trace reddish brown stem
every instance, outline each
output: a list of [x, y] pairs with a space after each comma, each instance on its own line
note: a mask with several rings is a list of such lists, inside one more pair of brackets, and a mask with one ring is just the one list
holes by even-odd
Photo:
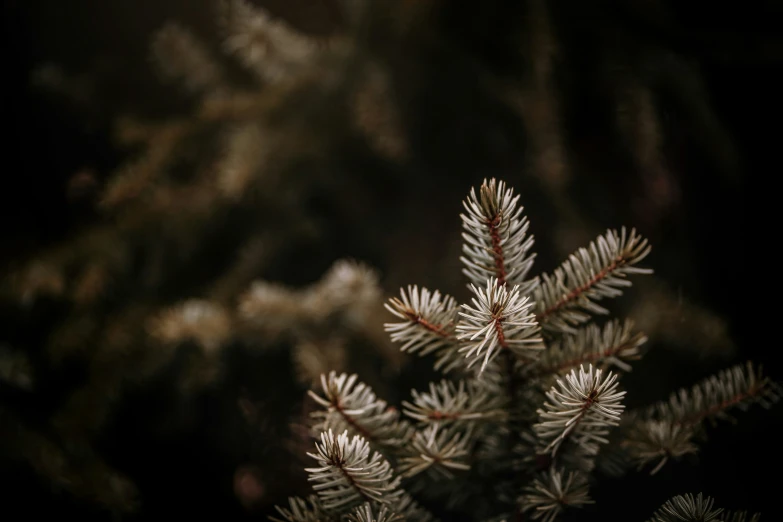
[[444, 420], [455, 420], [461, 418], [461, 412], [448, 413], [444, 413], [439, 411], [434, 411], [427, 416], [431, 420], [439, 421]]
[[350, 426], [358, 433], [367, 440], [371, 442], [374, 438], [371, 433], [364, 428], [360, 425], [350, 416], [346, 414], [341, 404], [338, 400], [334, 405], [335, 409]]
[[425, 319], [411, 310], [405, 312], [406, 317], [411, 321], [440, 336], [449, 339], [456, 339], [454, 336], [445, 330], [445, 326], [429, 322]]
[[353, 478], [351, 474], [346, 471], [344, 467], [345, 463], [342, 459], [338, 460], [331, 460], [331, 464], [338, 468], [346, 478], [351, 486], [357, 491], [364, 501], [368, 502], [372, 502], [373, 500], [365, 494], [361, 488], [359, 488], [356, 482]]
[[555, 313], [580, 297], [584, 293], [604, 279], [614, 271], [626, 263], [626, 259], [622, 256], [617, 256], [612, 263], [600, 271], [591, 279], [586, 283], [576, 288], [564, 296], [554, 304], [536, 316], [536, 320], [540, 323], [544, 321], [551, 315]]
[[692, 426], [697, 424], [708, 418], [741, 402], [749, 398], [757, 396], [763, 389], [763, 384], [759, 384], [749, 390], [745, 393], [740, 393], [726, 400], [703, 411], [680, 420], [676, 423], [680, 425]]
[[492, 220], [488, 220], [487, 223], [489, 229], [495, 261], [495, 268], [498, 281], [498, 285], [505, 285], [506, 283], [507, 272], [505, 267], [504, 254], [501, 243], [500, 233], [498, 227], [502, 219], [502, 214], [497, 214]]
[[495, 328], [498, 340], [498, 343], [502, 348], [507, 349], [509, 348], [508, 344], [505, 339], [504, 332], [502, 326], [502, 318], [494, 318], [494, 328]]

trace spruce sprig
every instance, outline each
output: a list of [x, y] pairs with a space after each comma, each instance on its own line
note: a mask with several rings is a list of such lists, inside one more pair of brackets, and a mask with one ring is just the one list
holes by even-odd
[[[439, 292], [411, 284], [385, 305], [396, 320], [384, 327], [403, 352], [434, 357], [434, 367], [444, 375], [423, 391], [416, 391], [396, 409], [377, 397], [356, 375], [331, 373], [321, 376], [322, 393], [309, 392], [321, 409], [313, 413], [315, 433], [321, 437], [312, 456], [319, 467], [307, 468], [317, 496], [290, 500], [290, 507], [277, 509], [286, 522], [334, 521], [345, 522], [429, 521], [434, 518], [415, 501], [412, 493], [447, 513], [457, 511], [477, 521], [558, 520], [566, 510], [590, 505], [589, 486], [597, 479], [596, 468], [624, 474], [632, 467], [651, 467], [654, 474], [670, 461], [698, 451], [695, 441], [705, 424], [757, 403], [767, 407], [780, 399], [780, 388], [750, 363], [725, 370], [650, 407], [626, 412], [620, 380], [644, 354], [645, 334], [635, 330], [631, 319], [594, 323], [593, 317], [609, 314], [602, 301], [619, 296], [631, 285], [630, 277], [652, 272], [640, 264], [650, 252], [650, 245], [633, 229], [610, 230], [573, 254], [550, 275], [531, 276], [533, 236], [514, 191], [493, 178], [470, 192], [464, 203], [462, 261], [472, 295], [467, 304]], [[700, 494], [674, 497], [655, 512], [652, 522], [688, 521], [749, 522], [745, 512], [732, 514], [713, 507], [713, 500]]]

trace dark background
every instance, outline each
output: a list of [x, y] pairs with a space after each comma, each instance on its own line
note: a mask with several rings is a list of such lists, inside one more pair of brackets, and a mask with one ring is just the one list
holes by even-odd
[[[678, 84], [659, 86], [666, 156], [681, 192], [679, 207], [650, 227], [655, 274], [723, 318], [738, 351], [733, 360], [754, 359], [780, 380], [775, 329], [761, 326], [758, 291], [764, 295], [770, 237], [759, 243], [749, 238], [759, 224], [749, 218], [746, 199], [775, 176], [775, 164], [768, 164], [770, 136], [776, 136], [774, 109], [780, 92], [774, 85], [783, 57], [780, 3], [769, 1], [723, 7], [691, 2], [603, 2], [557, 6], [553, 15], [568, 58], [561, 89], [568, 148], [574, 151], [575, 182], [568, 194], [579, 209], [602, 227], [637, 223], [633, 197], [644, 197], [644, 185], [625, 173], [632, 165], [608, 119], [598, 63], [607, 50], [625, 55], [626, 64], [643, 63], [648, 49], [663, 49], [698, 65], [711, 112], [728, 142], [721, 141], [693, 122], [696, 111], [678, 91]], [[72, 173], [86, 167], [104, 177], [128, 157], [111, 142], [112, 117], [125, 112], [160, 114], [176, 106], [176, 100], [150, 72], [147, 47], [151, 32], [172, 17], [208, 32], [211, 18], [208, 1], [20, 1], [4, 1], [4, 178], [0, 195], [1, 221], [0, 266], [7, 267], [95, 219], [92, 209], [71, 204], [65, 194]], [[524, 74], [524, 64], [509, 52], [513, 22], [520, 15], [518, 2], [496, 0], [482, 3], [435, 2], [437, 13], [422, 30], [441, 35], [436, 46], [422, 36], [417, 52], [407, 56], [411, 91], [405, 108], [413, 158], [402, 172], [369, 179], [375, 199], [362, 208], [371, 216], [365, 230], [316, 243], [307, 261], [291, 252], [270, 269], [269, 277], [296, 283], [314, 280], [335, 257], [356, 256], [391, 274], [395, 262], [373, 238], [394, 229], [400, 208], [427, 209], [456, 235], [459, 199], [485, 176], [502, 175], [512, 184], [526, 184], [517, 156], [507, 151], [525, 143], [516, 123], [470, 77], [474, 69], [505, 75]], [[237, 519], [250, 517], [237, 502], [231, 478], [242, 452], [225, 453], [220, 421], [226, 418], [224, 397], [216, 392], [197, 399], [195, 422], [175, 439], [159, 440], [136, 436], [133, 427], [168, 411], [152, 390], [123, 409], [100, 443], [109, 460], [135, 480], [145, 500], [136, 520], [198, 516]], [[771, 521], [777, 514], [780, 407], [769, 412], [756, 408], [739, 416], [739, 423], [713, 429], [696, 462], [669, 464], [657, 476], [604, 481], [593, 497], [614, 520], [641, 520], [673, 494], [704, 491], [725, 508], [759, 510]], [[3, 520], [21, 520], [49, 516], [105, 519], [109, 516], [54, 490], [24, 466], [0, 470]], [[102, 80], [85, 84], [86, 104], [74, 104], [31, 88], [31, 71], [47, 61]], [[674, 370], [663, 355], [652, 352], [643, 382], [683, 386], [727, 365], [727, 361], [687, 362]], [[322, 1], [298, 10], [297, 2], [266, 2], [269, 8], [314, 35], [340, 23], [337, 7]], [[533, 221], [558, 218], [556, 207], [537, 197], [525, 204]], [[319, 215], [336, 229], [350, 225], [340, 211], [326, 205]], [[555, 247], [542, 238], [541, 268], [552, 269], [559, 258]], [[302, 391], [283, 384], [268, 384], [275, 393]], [[441, 275], [410, 271], [415, 282]], [[505, 135], [505, 146], [494, 146], [488, 136]], [[387, 292], [394, 293], [399, 281], [386, 279]], [[649, 68], [629, 67], [640, 76]], [[411, 248], [410, 257], [428, 253]]]

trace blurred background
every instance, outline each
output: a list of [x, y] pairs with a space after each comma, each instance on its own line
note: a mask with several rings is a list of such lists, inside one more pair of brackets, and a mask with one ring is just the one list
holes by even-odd
[[[7, 0], [3, 2], [5, 151], [0, 252], [0, 473], [3, 520], [71, 515], [87, 520], [154, 520], [177, 516], [217, 516], [225, 520], [263, 520], [289, 496], [306, 492], [308, 390], [324, 370], [356, 372], [390, 403], [397, 403], [429, 379], [424, 362], [401, 356], [383, 332], [383, 302], [411, 283], [467, 298], [459, 260], [461, 200], [486, 177], [502, 178], [520, 194], [536, 240], [536, 272], [550, 272], [570, 253], [610, 228], [635, 227], [654, 245], [646, 264], [656, 272], [610, 306], [648, 334], [650, 351], [624, 383], [630, 407], [645, 405], [731, 364], [753, 359], [780, 381], [773, 343], [761, 338], [750, 295], [745, 196], [762, 178], [763, 139], [783, 54], [780, 2], [760, 1], [739, 8], [660, 0], [555, 3], [542, 0], [466, 2], [439, 0], [70, 0]], [[643, 520], [672, 495], [704, 491], [725, 508], [759, 510], [774, 519], [776, 483], [767, 476], [780, 466], [780, 409], [754, 409], [712, 430], [697, 459], [669, 465], [653, 478], [643, 473], [600, 482], [592, 514], [607, 520]]]

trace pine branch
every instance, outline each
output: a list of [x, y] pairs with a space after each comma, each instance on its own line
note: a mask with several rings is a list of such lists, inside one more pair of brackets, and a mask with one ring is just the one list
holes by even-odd
[[311, 390], [307, 392], [318, 404], [324, 407], [327, 411], [315, 411], [311, 415], [320, 421], [313, 428], [318, 432], [333, 431], [338, 432], [347, 431], [354, 435], [358, 435], [382, 448], [396, 448], [405, 444], [412, 437], [413, 427], [405, 420], [400, 418], [399, 411], [387, 405], [385, 401], [377, 398], [370, 387], [358, 381], [357, 374], [349, 375], [344, 373], [339, 375], [332, 370], [328, 376], [321, 374], [321, 382], [324, 398]]
[[416, 432], [409, 445], [404, 448], [405, 456], [399, 459], [399, 471], [403, 477], [409, 478], [427, 470], [435, 471], [436, 478], [450, 479], [454, 476], [452, 470], [464, 471], [470, 469], [469, 465], [465, 463], [470, 452], [469, 443], [472, 437], [471, 430], [462, 430], [439, 426], [438, 424], [430, 424], [421, 431]]
[[714, 508], [714, 499], [700, 493], [695, 497], [691, 494], [676, 496], [669, 500], [655, 512], [653, 516], [648, 522], [756, 522], [761, 521], [761, 515], [757, 513], [752, 515], [745, 511], [733, 512], [727, 512], [722, 508]]
[[437, 291], [431, 292], [423, 287], [420, 292], [417, 286], [409, 286], [407, 292], [402, 288], [400, 298], [392, 298], [384, 306], [393, 314], [403, 320], [403, 322], [387, 323], [383, 326], [394, 343], [402, 343], [401, 351], [423, 355], [435, 352], [439, 354], [436, 369], [449, 364], [459, 342], [455, 334], [455, 329], [459, 307], [454, 299]]
[[780, 399], [781, 391], [777, 384], [764, 377], [760, 369], [754, 369], [752, 362], [729, 368], [698, 383], [689, 389], [683, 388], [672, 394], [668, 401], [660, 402], [642, 411], [629, 413], [628, 422], [624, 424], [620, 441], [614, 459], [622, 459], [640, 469], [649, 464], [655, 463], [650, 473], [655, 475], [668, 461], [699, 451], [693, 439], [702, 431], [702, 424], [706, 421], [714, 422], [720, 419], [734, 420], [728, 412], [735, 408], [746, 410], [753, 404], [758, 403], [767, 408]]
[[653, 270], [636, 267], [650, 252], [647, 240], [638, 235], [633, 228], [628, 235], [624, 226], [619, 233], [615, 230], [609, 230], [586, 248], [581, 248], [569, 257], [552, 275], [544, 274], [541, 283], [532, 295], [537, 307], [536, 319], [546, 331], [576, 334], [574, 326], [587, 322], [592, 314], [606, 315], [609, 311], [596, 303], [602, 299], [622, 296], [622, 288], [632, 285], [627, 277], [633, 274], [650, 274]]
[[215, 352], [224, 344], [231, 339], [232, 318], [227, 310], [212, 301], [197, 299], [189, 299], [154, 316], [148, 320], [147, 327], [148, 332], [153, 339], [165, 345], [176, 346], [187, 341], [194, 342], [199, 345], [207, 352]]
[[722, 522], [721, 514], [724, 510], [720, 508], [713, 509], [714, 500], [699, 493], [695, 498], [692, 494], [687, 494], [683, 496], [676, 496], [666, 502], [653, 516], [648, 522]]
[[546, 394], [548, 401], [544, 405], [544, 409], [538, 409], [539, 421], [533, 428], [544, 446], [543, 452], [554, 455], [561, 444], [568, 436], [589, 454], [595, 454], [597, 450], [597, 443], [607, 443], [608, 427], [617, 425], [624, 406], [619, 403], [626, 392], [617, 392], [616, 376], [610, 372], [604, 379], [601, 370], [589, 366], [588, 370], [580, 366], [578, 375], [575, 369], [565, 377], [565, 382], [558, 379], [557, 384], [560, 388], [554, 387]]
[[601, 328], [593, 323], [579, 329], [574, 333], [552, 342], [541, 354], [540, 358], [533, 364], [527, 367], [526, 375], [533, 378], [541, 378], [566, 372], [581, 365], [590, 363], [598, 367], [614, 366], [626, 372], [632, 370], [629, 361], [641, 359], [641, 347], [648, 339], [642, 332], [633, 333], [633, 322], [627, 319], [622, 325], [618, 319], [607, 323]]
[[307, 311], [301, 306], [301, 296], [290, 289], [280, 284], [259, 280], [253, 282], [248, 290], [240, 296], [237, 308], [237, 314], [245, 329], [261, 331], [265, 336], [274, 337], [290, 331], [307, 320]]
[[706, 420], [731, 419], [727, 411], [737, 408], [744, 411], [754, 404], [759, 404], [766, 409], [781, 399], [781, 387], [764, 376], [760, 367], [757, 370], [749, 360], [745, 365], [737, 365], [722, 371], [696, 384], [690, 389], [681, 389], [671, 395], [668, 401], [656, 404], [649, 408], [646, 417], [651, 418], [668, 419], [675, 423], [686, 426], [695, 426]]
[[403, 401], [403, 413], [409, 417], [423, 424], [434, 424], [469, 423], [504, 418], [507, 414], [503, 399], [485, 386], [480, 386], [474, 380], [457, 382], [442, 380], [438, 384], [430, 383], [429, 393], [421, 393], [412, 389], [413, 402]]
[[308, 480], [315, 483], [313, 490], [317, 492], [324, 509], [333, 510], [350, 507], [361, 502], [376, 502], [382, 504], [391, 503], [401, 495], [398, 478], [394, 476], [390, 464], [377, 452], [370, 454], [370, 445], [363, 437], [356, 435], [350, 439], [347, 431], [335, 437], [330, 430], [321, 434], [321, 443], [316, 443], [316, 453], [306, 453], [318, 462], [318, 467], [305, 469], [310, 475]]
[[[473, 189], [463, 203], [466, 213], [461, 215], [463, 226], [463, 273], [471, 280], [470, 287], [476, 297], [472, 299], [473, 306], [463, 304], [462, 318], [457, 327], [457, 336], [464, 344], [457, 350], [469, 360], [467, 368], [471, 368], [479, 359], [483, 359], [479, 372], [480, 376], [491, 365], [494, 380], [502, 382], [505, 389], [506, 402], [511, 405], [516, 404], [520, 390], [518, 364], [534, 362], [543, 346], [539, 333], [540, 329], [528, 311], [533, 305], [529, 297], [539, 283], [539, 278], [526, 279], [536, 256], [530, 252], [534, 242], [533, 237], [528, 235], [529, 221], [522, 215], [523, 207], [516, 207], [519, 199], [502, 181], [492, 180], [482, 182], [478, 197]], [[507, 416], [507, 450], [516, 446], [518, 428], [516, 424], [517, 416], [510, 412]], [[500, 368], [495, 368], [494, 360], [500, 354]], [[486, 285], [486, 292], [478, 290]]]
[[532, 511], [531, 517], [534, 521], [540, 519], [544, 522], [552, 522], [568, 507], [579, 507], [594, 503], [589, 497], [587, 477], [579, 472], [570, 472], [558, 471], [551, 467], [548, 471], [535, 478], [532, 484], [524, 489], [524, 493], [518, 500], [522, 513]]
[[[394, 513], [412, 521], [432, 519], [398, 486], [401, 478], [411, 479], [413, 490], [445, 503], [445, 509], [464, 510], [474, 519], [495, 521], [527, 518], [552, 522], [569, 506], [589, 505], [588, 480], [597, 463], [623, 473], [631, 464], [658, 472], [666, 462], [698, 451], [694, 439], [703, 421], [724, 418], [731, 409], [757, 403], [767, 406], [779, 399], [781, 389], [750, 366], [729, 369], [646, 410], [623, 417], [622, 427], [612, 432], [625, 410], [613, 367], [628, 373], [631, 362], [641, 357], [646, 335], [634, 331], [631, 320], [586, 325], [592, 314], [608, 314], [599, 301], [621, 295], [631, 274], [651, 272], [637, 266], [651, 251], [646, 241], [633, 230], [611, 230], [575, 253], [550, 276], [525, 281], [533, 258], [528, 252], [533, 239], [525, 236], [528, 226], [516, 205], [518, 198], [500, 182], [485, 181], [477, 197], [474, 190], [465, 202], [463, 259], [473, 295], [470, 303], [459, 306], [452, 297], [411, 285], [385, 306], [399, 321], [384, 326], [405, 353], [436, 354], [436, 370], [463, 369], [462, 381], [441, 380], [403, 403], [403, 413], [416, 424], [403, 420], [354, 375], [321, 375], [323, 394], [309, 393], [326, 410], [313, 414], [322, 433], [317, 455], [321, 468], [308, 468], [326, 512], [352, 522], [384, 521]], [[674, 497], [656, 513], [654, 522], [681, 521], [747, 522], [747, 514], [724, 515], [701, 496]], [[397, 479], [381, 453], [369, 457], [370, 443], [390, 449], [401, 477]], [[565, 373], [546, 393], [547, 381]], [[607, 449], [597, 460], [601, 444]], [[425, 474], [437, 480], [419, 480]], [[524, 290], [534, 288], [532, 299]]]
[[317, 56], [319, 50], [317, 42], [295, 30], [282, 20], [276, 19], [265, 9], [253, 5], [245, 0], [223, 0], [222, 5], [222, 24], [225, 39], [223, 46], [228, 53], [236, 55], [243, 65], [267, 82], [278, 82], [303, 71]]
[[509, 290], [493, 277], [486, 282], [486, 288], [482, 290], [474, 285], [470, 285], [475, 297], [471, 299], [473, 306], [465, 304], [461, 306], [465, 311], [458, 313], [463, 318], [456, 327], [458, 339], [466, 342], [458, 351], [465, 354], [465, 359], [471, 359], [468, 364], [469, 368], [484, 356], [480, 372], [483, 372], [489, 362], [503, 349], [512, 351], [514, 355], [525, 360], [532, 360], [543, 347], [541, 338], [537, 336], [539, 329], [533, 315], [529, 313], [532, 304], [527, 297], [521, 297], [518, 285]]
[[653, 462], [657, 462], [650, 472], [651, 476], [656, 473], [671, 459], [677, 459], [685, 455], [696, 453], [699, 449], [692, 441], [695, 434], [692, 426], [688, 426], [669, 420], [648, 420], [632, 423], [625, 438], [621, 444], [633, 463], [640, 469]]
[[357, 508], [346, 517], [346, 522], [396, 522], [403, 521], [405, 518], [390, 511], [387, 506], [382, 506], [379, 508], [375, 508], [369, 503], [365, 503], [365, 504]]
[[268, 517], [270, 520], [276, 522], [339, 522], [338, 517], [328, 514], [323, 508], [317, 495], [311, 495], [306, 499], [295, 497], [289, 497], [289, 508], [282, 508], [276, 505], [275, 508], [282, 518], [277, 518], [273, 516]]
[[327, 317], [336, 312], [341, 312], [347, 322], [360, 326], [366, 319], [366, 310], [382, 300], [378, 273], [366, 264], [350, 259], [339, 259], [333, 263], [323, 276], [303, 294], [303, 307], [308, 310], [316, 317]]
[[528, 296], [538, 284], [538, 277], [527, 281], [526, 277], [533, 263], [536, 254], [528, 254], [534, 243], [533, 236], [526, 237], [529, 226], [527, 218], [522, 216], [523, 207], [517, 207], [519, 195], [515, 196], [512, 189], [507, 189], [503, 181], [498, 182], [494, 178], [481, 184], [478, 197], [473, 188], [463, 205], [467, 214], [461, 214], [464, 231], [462, 235], [464, 240], [463, 249], [464, 256], [460, 258], [465, 266], [463, 272], [475, 285], [483, 286], [487, 280], [494, 277], [500, 286], [504, 286], [508, 283], [517, 286], [522, 296]]

